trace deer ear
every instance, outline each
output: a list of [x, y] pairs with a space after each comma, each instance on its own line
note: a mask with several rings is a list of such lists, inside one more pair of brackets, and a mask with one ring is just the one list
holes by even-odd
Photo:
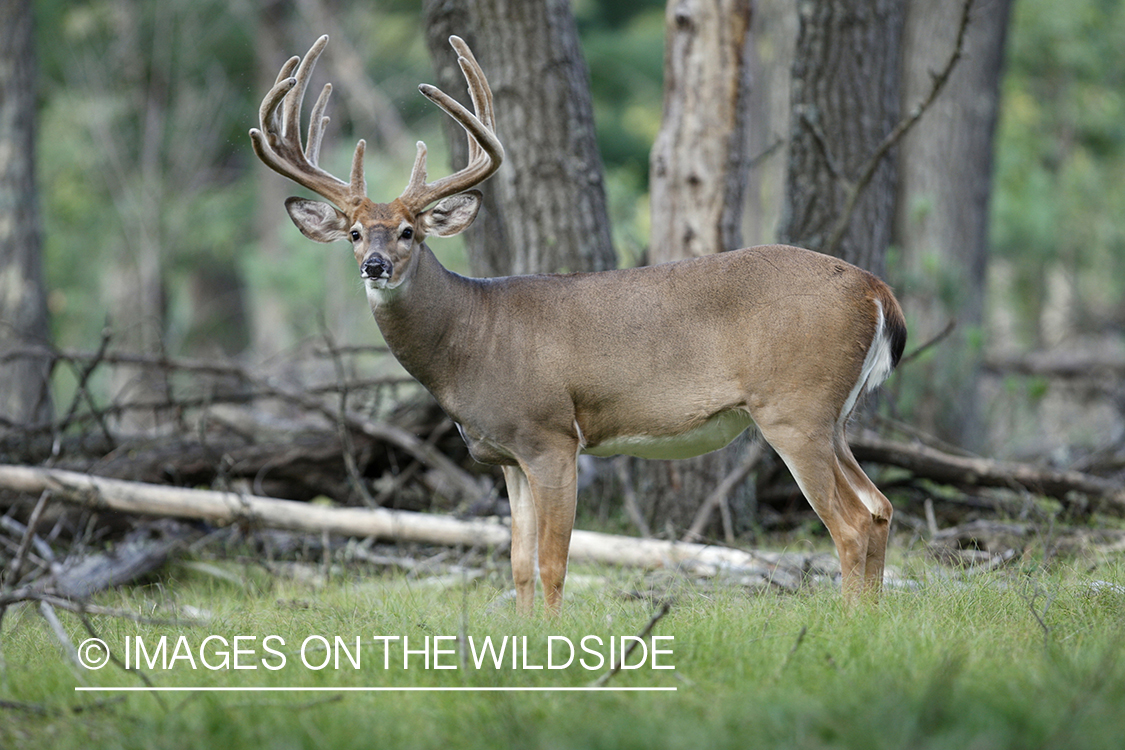
[[286, 208], [293, 222], [306, 237], [318, 242], [326, 243], [348, 238], [349, 221], [343, 213], [327, 203], [291, 197], [285, 201]]
[[446, 198], [420, 216], [420, 220], [427, 236], [431, 234], [441, 237], [453, 236], [465, 230], [474, 220], [479, 210], [482, 200], [482, 193], [478, 190], [469, 190]]

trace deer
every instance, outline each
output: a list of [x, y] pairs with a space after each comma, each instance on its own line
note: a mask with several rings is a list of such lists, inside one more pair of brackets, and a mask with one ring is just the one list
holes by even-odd
[[249, 131], [253, 149], [267, 166], [325, 200], [288, 197], [286, 211], [302, 234], [319, 243], [350, 241], [371, 312], [390, 351], [406, 371], [427, 389], [457, 426], [474, 460], [501, 466], [511, 507], [511, 567], [519, 612], [533, 613], [537, 570], [548, 616], [560, 613], [577, 501], [577, 459], [580, 454], [668, 459], [692, 457], [723, 447], [753, 424], [780, 457], [833, 539], [841, 567], [841, 587], [846, 603], [879, 597], [893, 506], [860, 467], [846, 440], [846, 425], [859, 399], [889, 377], [902, 355], [907, 333], [902, 310], [891, 289], [874, 275], [840, 259], [798, 247], [774, 245], [752, 247], [651, 266], [582, 273], [470, 278], [446, 270], [426, 244], [427, 238], [456, 236], [474, 222], [483, 197], [477, 186], [500, 168], [505, 152], [496, 134], [492, 94], [480, 65], [463, 39], [450, 37], [469, 91], [473, 112], [436, 87], [423, 83], [418, 89], [465, 130], [469, 146], [466, 166], [452, 174], [428, 183], [425, 144], [420, 140], [408, 182], [400, 196], [385, 204], [367, 198], [363, 161], [366, 141], [357, 141], [347, 182], [318, 167], [331, 83], [325, 85], [312, 110], [306, 144], [301, 143], [301, 109], [311, 73], [329, 38], [322, 35], [304, 56], [287, 60], [259, 108], [260, 127]]

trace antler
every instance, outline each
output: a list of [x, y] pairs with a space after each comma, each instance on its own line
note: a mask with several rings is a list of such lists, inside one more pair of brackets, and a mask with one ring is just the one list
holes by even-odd
[[[317, 166], [325, 126], [330, 119], [324, 114], [332, 88], [330, 83], [325, 85], [312, 110], [307, 146], [301, 144], [300, 121], [303, 99], [311, 73], [329, 38], [325, 34], [315, 42], [303, 60], [296, 56], [288, 60], [281, 69], [274, 85], [263, 100], [259, 112], [260, 128], [250, 129], [250, 135], [255, 152], [265, 164], [279, 173], [330, 201], [339, 208], [346, 209], [359, 203], [367, 196], [363, 171], [364, 140], [358, 141], [353, 158], [350, 181], [346, 183]], [[283, 103], [283, 113], [278, 115]]]
[[468, 46], [461, 38], [452, 35], [449, 41], [458, 54], [458, 63], [466, 79], [475, 113], [470, 113], [463, 105], [432, 85], [422, 84], [419, 88], [422, 94], [439, 106], [466, 130], [468, 142], [468, 162], [465, 168], [456, 173], [430, 183], [426, 183], [426, 146], [420, 140], [417, 144], [417, 153], [409, 182], [399, 199], [416, 213], [436, 201], [475, 186], [494, 173], [502, 163], [504, 150], [495, 133], [495, 123], [491, 91], [484, 74]]

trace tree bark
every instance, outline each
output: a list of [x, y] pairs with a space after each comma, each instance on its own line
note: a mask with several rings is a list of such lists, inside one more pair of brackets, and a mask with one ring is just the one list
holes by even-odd
[[[988, 252], [988, 222], [992, 177], [993, 145], [1010, 0], [995, 0], [975, 9], [966, 35], [964, 53], [934, 104], [901, 142], [895, 244], [902, 249], [906, 282], [901, 298], [918, 340], [928, 340], [952, 319], [957, 321], [957, 331], [943, 346], [943, 356], [915, 364], [912, 380], [923, 389], [914, 400], [920, 405], [911, 418], [916, 425], [949, 441], [978, 446], [982, 439], [976, 384], [982, 353], [976, 341], [982, 324]], [[941, 68], [954, 46], [963, 0], [908, 0], [904, 37], [903, 107], [910, 107], [925, 96], [931, 86], [931, 72]]]
[[[427, 39], [440, 88], [466, 103], [465, 82], [447, 38], [452, 34], [460, 35], [471, 46], [487, 77], [494, 96], [498, 134], [506, 150], [505, 165], [483, 185], [484, 210], [467, 233], [468, 254], [473, 275], [488, 276], [545, 272], [597, 271], [617, 266], [611, 239], [602, 167], [596, 143], [587, 69], [578, 43], [577, 30], [568, 0], [426, 0]], [[447, 121], [455, 169], [465, 164], [468, 148], [462, 129]]]
[[[0, 6], [0, 352], [33, 344], [43, 344], [49, 340], [48, 315], [42, 268], [42, 243], [35, 170], [36, 73], [32, 3], [28, 0], [13, 0]], [[19, 424], [39, 422], [51, 416], [49, 385], [50, 367], [47, 359], [29, 358], [7, 361], [0, 365], [0, 431], [5, 420]]]
[[792, 65], [797, 35], [797, 11], [793, 0], [755, 0], [751, 30], [750, 77], [752, 81], [744, 117], [752, 124], [747, 130], [746, 151], [750, 158], [749, 168], [743, 176], [746, 182], [743, 219], [744, 243], [748, 245], [765, 244], [776, 240], [784, 197], [788, 148], [790, 70]]
[[[782, 241], [818, 250], [825, 247], [828, 236], [844, 209], [848, 187], [860, 168], [898, 121], [900, 108], [901, 42], [906, 0], [800, 0], [799, 29], [791, 82], [790, 147], [785, 206], [779, 236]], [[880, 276], [884, 275], [886, 250], [891, 241], [896, 177], [893, 149], [882, 162], [861, 198], [835, 254]]]
[[[746, 104], [749, 88], [749, 54], [751, 7], [750, 0], [723, 0], [713, 3], [670, 0], [665, 13], [664, 102], [662, 124], [650, 158], [651, 212], [652, 220], [650, 262], [659, 263], [735, 249], [741, 246], [741, 213], [747, 165]], [[634, 469], [642, 512], [656, 531], [674, 530], [677, 536], [691, 524], [699, 505], [730, 472], [746, 448], [744, 439], [725, 449], [685, 461], [638, 461]]]

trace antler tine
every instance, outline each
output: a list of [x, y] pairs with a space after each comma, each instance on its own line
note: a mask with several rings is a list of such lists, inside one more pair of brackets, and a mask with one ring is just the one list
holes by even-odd
[[[449, 41], [459, 56], [458, 62], [467, 81], [472, 103], [478, 117], [489, 130], [495, 132], [495, 124], [492, 94], [480, 66], [468, 45], [460, 37], [452, 36]], [[469, 162], [480, 157], [480, 145], [473, 139], [469, 139]]]
[[301, 109], [311, 73], [328, 40], [326, 34], [317, 40], [303, 59], [296, 57], [290, 59], [282, 67], [275, 84], [264, 98], [259, 111], [260, 129], [251, 129], [250, 134], [255, 151], [265, 164], [279, 173], [345, 209], [363, 199], [366, 194], [363, 170], [364, 140], [357, 143], [349, 182], [345, 182], [318, 167], [320, 150], [328, 118], [324, 115], [331, 92], [331, 84], [326, 84], [312, 109], [307, 145], [302, 148], [300, 128]]
[[414, 210], [420, 210], [431, 203], [469, 188], [483, 181], [498, 169], [503, 159], [504, 150], [495, 133], [491, 94], [486, 78], [467, 45], [459, 37], [453, 36], [449, 41], [459, 55], [458, 62], [466, 79], [476, 114], [469, 112], [463, 105], [432, 85], [424, 84], [419, 87], [420, 92], [440, 107], [465, 129], [468, 137], [469, 157], [467, 166], [458, 172], [431, 183], [426, 183], [426, 149], [424, 143], [420, 142], [410, 180], [400, 199]]
[[309, 132], [305, 152], [306, 157], [312, 165], [318, 165], [320, 149], [326, 126], [331, 119], [324, 115], [332, 90], [332, 83], [326, 83], [313, 108], [310, 118]]

